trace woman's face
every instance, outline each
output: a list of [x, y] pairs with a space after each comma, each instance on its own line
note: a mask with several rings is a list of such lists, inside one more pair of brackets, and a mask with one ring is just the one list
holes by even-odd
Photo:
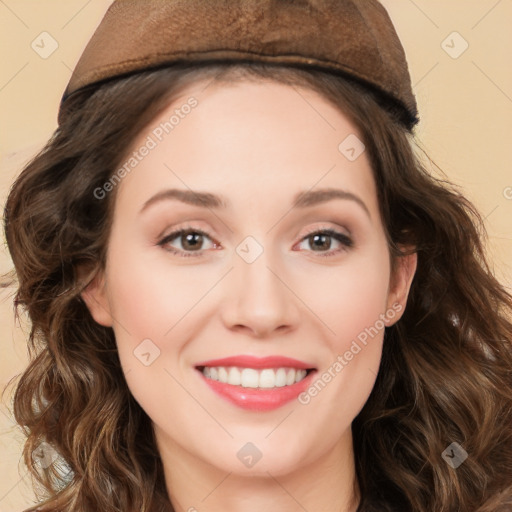
[[314, 91], [270, 82], [242, 81], [232, 85], [199, 83], [186, 89], [133, 143], [121, 181], [104, 187], [117, 195], [106, 268], [83, 295], [96, 321], [113, 328], [130, 392], [153, 421], [160, 449], [167, 454], [179, 453], [227, 472], [256, 475], [279, 475], [351, 449], [351, 423], [364, 405], [374, 385], [381, 357], [384, 329], [398, 320], [403, 311], [415, 267], [415, 257], [406, 258], [393, 281], [390, 274], [390, 259], [377, 200], [377, 192], [367, 155], [350, 120]]

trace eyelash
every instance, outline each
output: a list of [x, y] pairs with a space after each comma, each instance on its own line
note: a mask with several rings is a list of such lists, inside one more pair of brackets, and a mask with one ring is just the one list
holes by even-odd
[[[331, 237], [341, 243], [344, 247], [340, 249], [327, 251], [322, 253], [320, 252], [317, 256], [324, 257], [329, 257], [349, 249], [353, 247], [353, 240], [347, 235], [327, 227], [326, 229], [315, 229], [305, 235], [299, 242], [302, 242], [314, 235], [326, 235]], [[190, 251], [183, 251], [165, 247], [166, 244], [186, 233], [193, 233], [205, 236], [211, 239], [210, 235], [204, 231], [200, 229], [190, 227], [186, 227], [175, 231], [166, 236], [157, 243], [157, 245], [172, 253], [182, 257], [203, 257], [203, 251], [197, 251], [197, 255]]]

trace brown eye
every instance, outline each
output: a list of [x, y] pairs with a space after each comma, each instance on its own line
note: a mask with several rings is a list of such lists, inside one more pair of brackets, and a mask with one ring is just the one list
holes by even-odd
[[184, 233], [180, 235], [180, 239], [184, 250], [196, 250], [201, 248], [203, 242], [204, 242], [202, 233], [192, 232], [187, 232], [189, 233]]
[[[201, 256], [204, 249], [205, 240], [207, 239], [212, 240], [208, 234], [201, 230], [193, 228], [184, 228], [171, 233], [162, 239], [158, 244], [171, 252], [184, 257], [193, 256]], [[177, 241], [181, 247], [176, 247], [170, 244]], [[216, 247], [216, 243], [212, 243], [212, 246]], [[189, 254], [195, 252], [198, 254]]]
[[[349, 236], [331, 229], [324, 230], [319, 230], [311, 233], [302, 239], [301, 243], [307, 242], [313, 252], [322, 253], [327, 253], [325, 254], [318, 254], [322, 256], [328, 256], [342, 252], [353, 246], [353, 241]], [[343, 247], [339, 249], [330, 250], [333, 244], [333, 240], [339, 244]]]
[[332, 240], [330, 235], [324, 234], [316, 234], [308, 236], [308, 240], [313, 250], [323, 249], [327, 250], [331, 248], [331, 244]]

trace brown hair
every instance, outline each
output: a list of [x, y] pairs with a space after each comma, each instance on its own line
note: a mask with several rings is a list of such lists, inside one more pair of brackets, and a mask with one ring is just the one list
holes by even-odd
[[[84, 512], [88, 510], [154, 512], [172, 509], [164, 483], [163, 470], [149, 417], [131, 396], [120, 365], [112, 329], [96, 324], [79, 294], [104, 264], [116, 192], [99, 201], [93, 193], [113, 175], [136, 135], [187, 85], [199, 79], [234, 81], [239, 78], [270, 79], [293, 86], [312, 87], [344, 112], [359, 130], [369, 156], [377, 186], [380, 209], [393, 263], [399, 261], [401, 246], [414, 246], [419, 259], [404, 316], [394, 325], [386, 329], [380, 370], [372, 394], [352, 424], [356, 469], [362, 498], [357, 512], [459, 512], [504, 512], [512, 507], [512, 297], [494, 277], [486, 262], [483, 221], [473, 206], [450, 182], [429, 172], [413, 150], [413, 138], [398, 121], [396, 113], [373, 94], [348, 77], [298, 67], [217, 62], [199, 67], [182, 65], [142, 73], [104, 83], [77, 96], [66, 120], [41, 152], [25, 167], [11, 189], [5, 208], [5, 232], [18, 283], [14, 304], [27, 310], [32, 323], [29, 341], [30, 363], [18, 382], [13, 403], [15, 418], [27, 434], [23, 460], [48, 495], [37, 511]], [[43, 440], [53, 446], [71, 471], [65, 477], [58, 463], [42, 469], [32, 464], [32, 453]], [[456, 469], [449, 466], [441, 454], [453, 441], [463, 446], [469, 457]], [[89, 268], [85, 281], [79, 282], [77, 268]]]

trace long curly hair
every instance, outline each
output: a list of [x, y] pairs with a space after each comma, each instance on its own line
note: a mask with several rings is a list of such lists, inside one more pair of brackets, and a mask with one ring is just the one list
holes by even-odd
[[[30, 363], [17, 382], [13, 404], [14, 417], [26, 434], [23, 457], [44, 500], [24, 512], [87, 512], [145, 512], [172, 511], [151, 421], [129, 392], [117, 352], [113, 330], [95, 323], [80, 294], [104, 265], [116, 192], [99, 201], [93, 191], [111, 179], [135, 137], [188, 85], [200, 79], [230, 83], [239, 79], [269, 79], [295, 87], [307, 87], [317, 92], [346, 114], [361, 133], [372, 168], [389, 249], [394, 266], [403, 255], [399, 248], [412, 245], [419, 258], [404, 317], [386, 329], [380, 369], [373, 390], [352, 425], [356, 471], [362, 498], [357, 512], [503, 512], [512, 510], [512, 297], [496, 279], [487, 263], [484, 222], [476, 209], [441, 172], [429, 170], [415, 150], [416, 138], [399, 123], [399, 115], [377, 91], [371, 91], [347, 76], [295, 66], [218, 62], [199, 65], [175, 65], [105, 82], [74, 97], [66, 119], [38, 155], [27, 164], [11, 188], [4, 210], [5, 235], [15, 268], [7, 275], [17, 286], [14, 298], [17, 316], [23, 307], [32, 322], [28, 343]], [[34, 464], [33, 452], [42, 446], [54, 449], [59, 457], [51, 464]], [[467, 457], [455, 470], [443, 455], [450, 446], [465, 450]], [[79, 278], [78, 267], [87, 269], [87, 276]]]

